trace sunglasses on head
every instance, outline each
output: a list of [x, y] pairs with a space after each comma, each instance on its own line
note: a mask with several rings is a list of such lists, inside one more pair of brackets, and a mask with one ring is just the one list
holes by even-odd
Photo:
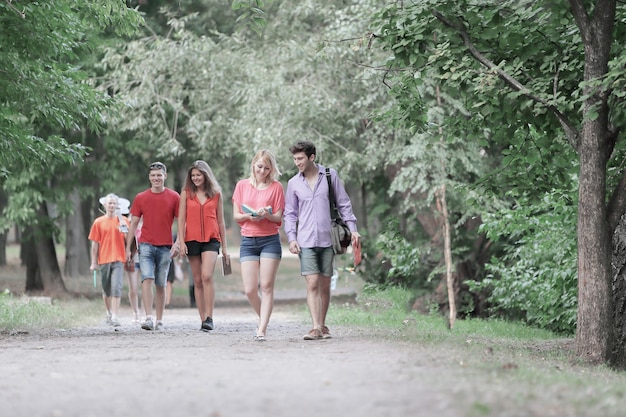
[[157, 162], [158, 163], [153, 163], [149, 166], [150, 170], [156, 170], [156, 169], [165, 171], [166, 169], [165, 165]]

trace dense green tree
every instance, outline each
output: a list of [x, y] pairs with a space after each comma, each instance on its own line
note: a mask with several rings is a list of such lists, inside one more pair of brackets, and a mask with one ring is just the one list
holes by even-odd
[[[622, 47], [626, 34], [622, 23], [626, 11], [613, 0], [541, 4], [528, 1], [478, 2], [448, 2], [432, 0], [418, 3], [390, 5], [381, 11], [382, 28], [379, 35], [394, 54], [393, 68], [407, 68], [406, 74], [414, 79], [427, 69], [437, 76], [444, 90], [463, 97], [472, 113], [471, 117], [490, 130], [488, 138], [468, 128], [466, 138], [489, 145], [486, 149], [498, 149], [488, 143], [499, 143], [501, 147], [521, 152], [508, 152], [502, 163], [531, 166], [530, 173], [545, 173], [552, 168], [557, 174], [571, 172], [573, 158], [579, 170], [578, 215], [578, 307], [576, 343], [579, 356], [592, 360], [622, 362], [623, 348], [613, 343], [622, 339], [615, 322], [611, 290], [611, 235], [624, 211], [624, 195], [626, 188], [620, 185], [626, 172], [619, 168], [623, 146], [622, 127], [625, 121], [623, 108], [624, 86], [623, 70], [626, 59]], [[547, 147], [540, 143], [533, 144], [542, 153], [531, 152], [509, 140], [530, 123], [541, 134]], [[531, 179], [533, 187], [524, 187], [527, 192], [544, 190], [559, 181], [559, 176], [546, 176]]]
[[53, 237], [58, 234], [58, 226], [53, 217], [65, 213], [65, 186], [69, 167], [79, 165], [88, 149], [82, 143], [70, 143], [66, 138], [83, 125], [96, 132], [103, 124], [102, 112], [109, 106], [110, 99], [97, 91], [86, 82], [87, 75], [80, 67], [80, 59], [90, 53], [97, 44], [97, 35], [107, 30], [117, 34], [130, 33], [142, 19], [120, 0], [105, 0], [98, 2], [61, 0], [56, 2], [14, 1], [0, 1], [0, 116], [0, 175], [2, 186], [8, 193], [8, 205], [4, 207], [1, 228], [6, 229], [10, 224], [28, 225], [32, 235], [25, 237], [35, 244], [27, 248], [35, 255], [24, 254], [31, 279], [27, 280], [27, 289], [42, 289], [51, 293], [65, 291], [54, 248]]

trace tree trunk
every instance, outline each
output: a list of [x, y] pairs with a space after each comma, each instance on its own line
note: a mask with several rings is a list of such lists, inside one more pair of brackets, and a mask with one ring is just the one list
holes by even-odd
[[611, 278], [611, 251], [605, 200], [605, 151], [599, 144], [603, 143], [596, 129], [592, 126], [598, 123], [585, 123], [580, 145], [580, 163], [578, 221], [578, 306], [576, 340], [577, 354], [582, 357], [593, 362], [604, 362], [609, 359], [610, 343], [610, 335], [612, 327], [612, 300], [610, 284]]
[[613, 236], [613, 271], [612, 287], [613, 291], [614, 319], [613, 330], [614, 328], [613, 342], [614, 340], [610, 363], [614, 367], [620, 369], [626, 369], [626, 320], [624, 320], [626, 313], [626, 217], [622, 216]]
[[[610, 360], [614, 332], [613, 323], [613, 299], [611, 289], [611, 237], [606, 199], [606, 175], [607, 163], [611, 150], [609, 138], [607, 93], [588, 85], [583, 88], [584, 94], [588, 96], [583, 105], [583, 122], [577, 151], [580, 162], [578, 215], [578, 308], [576, 338], [576, 349], [579, 356], [593, 362], [605, 362]], [[585, 54], [584, 81], [600, 80], [608, 71], [608, 67], [616, 7], [615, 0], [597, 0], [592, 14], [588, 15], [583, 1], [570, 0], [573, 14], [582, 36]], [[597, 113], [597, 117], [588, 117], [593, 113]]]
[[34, 231], [32, 227], [26, 227], [23, 232], [23, 237], [21, 241], [21, 255], [22, 265], [26, 266], [26, 277], [25, 292], [30, 293], [39, 292], [44, 290], [43, 283], [41, 279], [40, 271], [35, 247]]
[[73, 215], [67, 217], [66, 222], [66, 255], [64, 269], [64, 273], [66, 277], [78, 277], [88, 275], [89, 271], [90, 261], [88, 249], [88, 242], [85, 234], [85, 230], [81, 200], [78, 192], [74, 190], [69, 197], [73, 207]]
[[[6, 248], [8, 232], [6, 230], [0, 233], [0, 266], [8, 265], [7, 264]], [[6, 193], [2, 190], [0, 190], [0, 213], [2, 213], [7, 206], [8, 200]]]
[[456, 310], [456, 301], [457, 291], [455, 283], [455, 276], [452, 272], [452, 260], [451, 249], [450, 228], [446, 196], [446, 189], [445, 185], [442, 185], [437, 194], [437, 204], [443, 220], [444, 250], [444, 257], [446, 269], [446, 279], [449, 311], [448, 320], [448, 328], [453, 329], [455, 322], [457, 313]]
[[[40, 277], [44, 293], [53, 296], [66, 294], [67, 290], [63, 281], [56, 253], [56, 250], [53, 238], [50, 233], [45, 230], [45, 227], [38, 225], [34, 231], [34, 246], [35, 262], [31, 258], [27, 264], [27, 282], [26, 291], [28, 292], [41, 290], [37, 287], [30, 288], [29, 284], [37, 284], [37, 276]], [[46, 219], [48, 216], [48, 211], [46, 203], [42, 202], [38, 210], [38, 215], [40, 219]], [[33, 279], [33, 282], [28, 280]]]

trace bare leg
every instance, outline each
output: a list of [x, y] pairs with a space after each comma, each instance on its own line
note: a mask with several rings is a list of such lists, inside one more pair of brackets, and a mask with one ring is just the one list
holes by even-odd
[[189, 262], [194, 283], [194, 293], [196, 304], [201, 321], [203, 321], [207, 318], [203, 316], [205, 311], [204, 302], [204, 289], [202, 280], [201, 275], [201, 260], [200, 256], [189, 256], [188, 258]]
[[118, 318], [120, 302], [121, 302], [121, 297], [112, 297], [110, 298], [111, 312], [111, 316], [114, 320]]
[[147, 278], [142, 281], [142, 299], [144, 306], [144, 310], [147, 317], [152, 316], [153, 300], [154, 296], [153, 295], [153, 290], [154, 278]]
[[260, 265], [261, 302], [260, 311], [260, 318], [259, 327], [257, 335], [265, 335], [273, 309], [274, 301], [274, 286], [278, 267], [280, 263], [280, 259], [266, 258], [261, 258]]
[[213, 312], [215, 293], [213, 276], [218, 252], [208, 251], [201, 254], [202, 284], [204, 288], [204, 307], [205, 317], [213, 317]]
[[312, 320], [314, 329], [321, 329], [322, 324], [321, 315], [322, 305], [321, 301], [319, 281], [320, 281], [320, 274], [306, 275], [305, 277], [307, 289], [307, 302]]
[[320, 326], [324, 326], [327, 313], [329, 308], [331, 295], [331, 281], [330, 277], [324, 276], [320, 276], [319, 282], [320, 298], [321, 305], [320, 318]]
[[165, 298], [165, 304], [166, 306], [170, 305], [172, 296], [173, 288], [173, 283], [169, 281], [167, 281], [167, 284]]
[[138, 289], [138, 270], [136, 270], [128, 273], [129, 282], [129, 286], [128, 299], [134, 314], [134, 320], [139, 320], [139, 312]]
[[259, 277], [258, 279], [260, 261], [246, 261], [241, 263], [241, 272], [244, 291], [251, 306], [259, 318], [260, 316], [261, 304], [261, 300], [258, 289], [259, 285]]
[[156, 319], [157, 321], [161, 321], [163, 317], [164, 308], [165, 304], [165, 292], [166, 288], [164, 287], [156, 286], [156, 295], [155, 299], [156, 315]]
[[107, 316], [109, 319], [111, 316], [111, 312], [110, 297], [107, 297], [105, 293], [103, 291], [102, 295], [103, 301], [104, 302]]

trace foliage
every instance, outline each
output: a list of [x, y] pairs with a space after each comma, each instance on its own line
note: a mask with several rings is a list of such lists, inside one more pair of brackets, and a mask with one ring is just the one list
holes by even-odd
[[[400, 83], [393, 89], [401, 94], [400, 103], [409, 103], [395, 111], [396, 120], [407, 120], [418, 128], [424, 126], [424, 118], [412, 97], [423, 97], [415, 80], [426, 74], [431, 83], [440, 85], [444, 93], [457, 98], [469, 114], [466, 121], [447, 117], [446, 134], [450, 128], [466, 141], [479, 144], [493, 173], [473, 184], [479, 198], [481, 192], [516, 204], [515, 211], [527, 222], [536, 217], [542, 227], [527, 227], [522, 223], [500, 224], [506, 235], [521, 232], [525, 241], [504, 241], [515, 244], [504, 259], [492, 261], [490, 283], [495, 285], [491, 298], [495, 308], [502, 306], [509, 313], [523, 313], [528, 321], [569, 333], [574, 326], [576, 303], [574, 292], [576, 275], [574, 226], [576, 212], [569, 204], [553, 218], [537, 213], [548, 209], [544, 195], [570, 195], [572, 180], [577, 171], [579, 134], [581, 124], [598, 116], [598, 108], [589, 105], [588, 97], [608, 97], [609, 130], [614, 131], [625, 124], [623, 105], [623, 71], [624, 51], [624, 26], [617, 23], [611, 45], [612, 57], [607, 72], [599, 79], [584, 83], [585, 47], [589, 53], [590, 38], [585, 44], [571, 9], [576, 5], [583, 7], [582, 2], [558, 3], [540, 3], [528, 1], [458, 1], [425, 0], [420, 2], [394, 2], [381, 9], [378, 19], [380, 25], [376, 33], [384, 48], [394, 54], [389, 61], [390, 83]], [[608, 183], [618, 184], [623, 168], [623, 141], [617, 140], [616, 151], [609, 162]], [[482, 216], [495, 224], [491, 216], [510, 212], [481, 204]], [[579, 14], [580, 21], [591, 16], [593, 4], [585, 3], [586, 10]], [[618, 5], [617, 22], [623, 21], [626, 8]], [[596, 306], [596, 311], [606, 311], [611, 302], [604, 300], [605, 306]], [[593, 179], [604, 178], [605, 173], [593, 172]], [[491, 239], [501, 239], [502, 235], [493, 233]], [[506, 282], [501, 286], [495, 283], [498, 278]], [[594, 217], [597, 212], [580, 213]], [[523, 305], [531, 299], [533, 306]]]
[[521, 197], [514, 207], [488, 215], [483, 220], [482, 231], [495, 240], [505, 237], [509, 242], [505, 247], [505, 255], [499, 258], [493, 258], [486, 267], [489, 272], [488, 276], [481, 282], [474, 282], [471, 286], [474, 291], [488, 290], [490, 294], [488, 300], [494, 313], [507, 318], [523, 320], [530, 324], [560, 333], [573, 334], [576, 324], [577, 291], [576, 238], [576, 207], [571, 195], [576, 192], [572, 190], [570, 194], [563, 194], [555, 191], [547, 194], [541, 202], [531, 205]]
[[267, 22], [265, 18], [263, 8], [266, 2], [261, 0], [232, 0], [232, 9], [240, 13], [237, 18], [237, 22], [243, 23], [249, 27], [258, 34], [260, 35]]
[[419, 279], [416, 278], [421, 265], [420, 258], [420, 249], [413, 244], [407, 241], [401, 234], [399, 228], [398, 220], [396, 219], [388, 222], [376, 239], [376, 247], [383, 256], [380, 262], [385, 274], [380, 276], [374, 271], [368, 271], [368, 281], [378, 281], [379, 284], [392, 284], [403, 286], [409, 285], [414, 286]]
[[39, 220], [34, 214], [41, 201], [63, 201], [65, 196], [58, 188], [67, 172], [81, 162], [88, 149], [81, 142], [72, 143], [67, 137], [84, 126], [94, 131], [100, 131], [104, 123], [102, 115], [105, 108], [111, 105], [110, 98], [96, 91], [86, 82], [87, 74], [81, 67], [81, 59], [92, 53], [99, 35], [109, 29], [117, 35], [130, 33], [142, 21], [137, 13], [118, 0], [104, 0], [100, 2], [62, 0], [54, 2], [0, 2], [0, 97], [0, 152], [1, 179], [5, 190], [10, 192], [9, 206], [2, 217], [1, 230], [11, 223], [34, 224]]

